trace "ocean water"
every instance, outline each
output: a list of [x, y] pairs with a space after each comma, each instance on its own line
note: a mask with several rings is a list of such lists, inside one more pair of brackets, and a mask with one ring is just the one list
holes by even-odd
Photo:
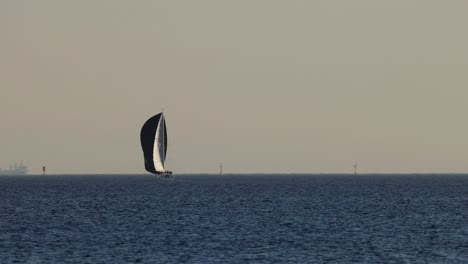
[[468, 175], [221, 175], [180, 175], [170, 179], [162, 179], [147, 175], [57, 175], [53, 176], [0, 176], [0, 263], [468, 263]]

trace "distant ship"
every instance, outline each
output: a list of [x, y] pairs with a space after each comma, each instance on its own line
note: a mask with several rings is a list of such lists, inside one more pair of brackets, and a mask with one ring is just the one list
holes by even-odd
[[28, 167], [26, 166], [21, 162], [19, 166], [15, 163], [14, 166], [10, 165], [9, 169], [4, 170], [0, 169], [0, 175], [24, 175], [28, 173]]
[[164, 163], [166, 158], [167, 148], [167, 135], [166, 124], [163, 111], [147, 120], [143, 126], [141, 130], [140, 136], [141, 144], [144, 156], [145, 169], [149, 172], [155, 174], [159, 175], [163, 177], [170, 177], [173, 172], [166, 170]]

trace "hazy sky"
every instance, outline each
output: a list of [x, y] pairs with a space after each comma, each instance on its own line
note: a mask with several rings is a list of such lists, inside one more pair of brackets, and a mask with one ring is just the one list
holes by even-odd
[[0, 5], [0, 168], [7, 168], [10, 163], [22, 160], [29, 166], [31, 173], [40, 173], [42, 164], [47, 164], [49, 173], [145, 173], [139, 138], [140, 128], [148, 118], [164, 109], [168, 128], [169, 144], [167, 166], [176, 173], [216, 173], [221, 161], [226, 172], [352, 173], [354, 163], [359, 162], [359, 172], [468, 172], [468, 1], [412, 0], [297, 1], [251, 0], [221, 1], [154, 1], [82, 0], [78, 1], [46, 0], [39, 1], [1, 0]]

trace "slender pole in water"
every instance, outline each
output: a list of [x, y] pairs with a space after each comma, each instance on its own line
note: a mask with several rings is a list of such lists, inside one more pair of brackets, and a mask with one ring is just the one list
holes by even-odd
[[220, 175], [224, 174], [223, 173], [222, 163], [220, 163]]
[[357, 173], [357, 167], [358, 163], [355, 163], [354, 166], [354, 175], [358, 174]]

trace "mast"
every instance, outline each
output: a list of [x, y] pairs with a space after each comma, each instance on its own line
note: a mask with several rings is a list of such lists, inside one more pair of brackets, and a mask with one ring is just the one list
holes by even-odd
[[164, 108], [162, 108], [160, 122], [160, 126], [162, 137], [161, 144], [162, 142], [161, 150], [162, 148], [161, 155], [161, 159], [163, 167], [163, 172], [165, 172], [166, 171], [165, 166], [166, 150], [166, 134], [165, 121], [164, 112]]

